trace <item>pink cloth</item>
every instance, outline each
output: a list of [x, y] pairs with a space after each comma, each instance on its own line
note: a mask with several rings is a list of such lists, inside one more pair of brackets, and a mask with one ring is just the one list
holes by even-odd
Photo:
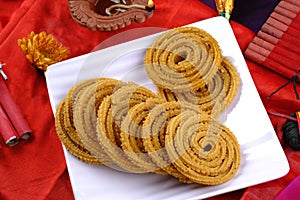
[[300, 176], [299, 176], [291, 182], [276, 198], [275, 200], [294, 200], [299, 199], [300, 195]]

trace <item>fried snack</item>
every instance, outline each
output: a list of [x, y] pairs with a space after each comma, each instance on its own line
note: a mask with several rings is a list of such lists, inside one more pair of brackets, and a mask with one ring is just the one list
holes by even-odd
[[167, 125], [172, 118], [180, 114], [183, 110], [190, 109], [195, 110], [195, 113], [198, 108], [190, 104], [183, 105], [178, 102], [175, 101], [171, 102], [167, 102], [160, 104], [156, 105], [151, 111], [144, 121], [144, 125], [142, 133], [143, 145], [145, 149], [154, 162], [162, 169], [169, 174], [177, 178], [182, 182], [187, 183], [191, 183], [191, 181], [183, 174], [176, 169], [173, 165], [166, 151], [165, 141], [165, 137], [166, 129]]
[[81, 146], [74, 142], [73, 141], [67, 133], [68, 133], [68, 129], [64, 124], [65, 114], [64, 116], [65, 111], [64, 108], [65, 103], [65, 99], [63, 99], [57, 108], [56, 113], [55, 123], [56, 129], [57, 134], [60, 140], [68, 151], [73, 155], [79, 159], [87, 163], [94, 164], [101, 164], [94, 156], [90, 154], [90, 152]]
[[178, 99], [176, 94], [181, 94], [181, 92], [172, 92], [172, 90], [164, 88], [157, 86], [157, 93], [161, 98], [166, 99], [164, 100], [170, 102], [175, 101], [179, 101], [179, 99]]
[[122, 121], [127, 114], [130, 108], [135, 105], [139, 103], [144, 102], [148, 99], [153, 98], [158, 98], [158, 96], [150, 90], [142, 86], [140, 86], [132, 82], [130, 82], [123, 85], [120, 85], [112, 96], [112, 111], [116, 122], [120, 127]]
[[76, 128], [79, 136], [84, 145], [101, 163], [106, 164], [111, 164], [111, 160], [102, 146], [98, 143], [96, 127], [97, 121], [97, 114], [98, 108], [104, 98], [105, 97], [112, 94], [114, 91], [116, 86], [120, 81], [114, 79], [106, 78], [99, 78], [96, 84], [94, 84], [86, 88], [84, 92], [78, 97], [73, 109], [74, 111], [74, 125]]
[[168, 89], [174, 92], [178, 92], [194, 91], [205, 86], [215, 75], [221, 62], [222, 58], [221, 52], [217, 42], [212, 36], [203, 30], [193, 27], [179, 27], [166, 32], [157, 38], [147, 50], [144, 60], [144, 65], [148, 75], [156, 85], [162, 88]]
[[229, 181], [238, 171], [240, 164], [240, 147], [233, 133], [226, 127], [208, 115], [203, 114], [198, 116], [192, 111], [189, 110], [181, 113], [170, 120], [168, 124], [165, 138], [166, 142], [166, 150], [170, 159], [177, 170], [188, 178], [193, 182], [208, 185], [217, 185]]
[[226, 109], [232, 103], [234, 99], [237, 94], [240, 83], [240, 80], [239, 75], [236, 68], [234, 66], [230, 60], [225, 57], [223, 57], [223, 59], [221, 63], [221, 67], [220, 70], [219, 70], [224, 81], [224, 83], [226, 90], [225, 105]]
[[63, 144], [70, 153], [81, 160], [88, 163], [93, 164], [101, 164], [98, 159], [93, 156], [84, 146], [81, 141], [73, 124], [72, 99], [72, 95], [76, 96], [84, 88], [91, 84], [93, 84], [95, 80], [89, 80], [78, 84], [72, 87], [67, 95], [60, 103], [57, 108], [55, 117], [55, 121], [56, 131], [58, 136]]
[[95, 83], [99, 80], [97, 78], [95, 79], [89, 79], [78, 83], [73, 86], [68, 92], [65, 98], [65, 115], [64, 122], [66, 127], [68, 127], [68, 134], [73, 141], [74, 142], [79, 145], [79, 146], [84, 147], [81, 140], [78, 135], [76, 128], [74, 127], [73, 118], [73, 108], [74, 104], [77, 100], [77, 99], [81, 92], [85, 91], [85, 88], [89, 87], [90, 85], [97, 84]]
[[[125, 83], [116, 88], [113, 94], [105, 98], [99, 107], [98, 112], [98, 123], [97, 130], [98, 142], [103, 146], [113, 162], [118, 166], [125, 170], [132, 172], [139, 173], [143, 173], [147, 172], [145, 168], [133, 162], [128, 156], [126, 152], [122, 147], [125, 141], [121, 141], [121, 130], [120, 128], [124, 119], [129, 112], [131, 108], [140, 103], [144, 102], [149, 99], [155, 99], [158, 97], [151, 91], [144, 87], [138, 85], [134, 83]], [[115, 142], [119, 139], [119, 143]]]
[[142, 139], [142, 130], [145, 126], [144, 121], [153, 107], [161, 103], [163, 100], [156, 98], [150, 98], [150, 99], [135, 105], [131, 108], [126, 116], [122, 122], [121, 129], [120, 137], [122, 142], [122, 148], [127, 157], [133, 162], [137, 165], [145, 169], [145, 172], [154, 172], [162, 174], [166, 174], [162, 169], [153, 162], [151, 158], [148, 154], [143, 145]]
[[109, 166], [118, 170], [123, 170], [139, 172], [144, 170], [132, 163], [130, 159], [125, 155], [123, 150], [121, 146], [120, 137], [120, 133], [121, 131], [119, 126], [115, 122], [114, 117], [111, 110], [111, 96], [106, 96], [103, 100], [99, 107], [98, 111], [98, 115], [97, 122], [98, 123], [97, 130], [97, 136], [99, 144], [104, 148], [106, 153], [114, 164]]
[[195, 91], [177, 92], [173, 92], [170, 90], [159, 87], [157, 88], [158, 94], [162, 97], [167, 101], [184, 101], [195, 104], [200, 106], [200, 108], [215, 117], [218, 117], [230, 104], [233, 100], [237, 93], [240, 81], [238, 73], [236, 69], [230, 61], [224, 56], [215, 76], [209, 81], [205, 87], [199, 88]]

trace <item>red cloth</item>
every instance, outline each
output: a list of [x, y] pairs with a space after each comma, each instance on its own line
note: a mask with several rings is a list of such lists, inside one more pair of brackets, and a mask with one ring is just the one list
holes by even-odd
[[[34, 137], [27, 141], [23, 141], [13, 148], [3, 147], [0, 153], [0, 199], [23, 199], [74, 199], [63, 154], [61, 144], [55, 132], [54, 117], [51, 109], [44, 76], [32, 67], [17, 45], [17, 40], [27, 36], [31, 31], [38, 32], [45, 31], [53, 36], [66, 47], [70, 50], [70, 58], [90, 52], [98, 44], [113, 35], [126, 30], [141, 27], [153, 27], [172, 28], [216, 16], [216, 12], [197, 0], [173, 0], [155, 1], [156, 9], [152, 18], [148, 19], [142, 24], [133, 24], [125, 28], [110, 32], [91, 31], [78, 25], [70, 16], [67, 1], [54, 0], [50, 1], [44, 0], [17, 0], [13, 1], [0, 0], [2, 7], [0, 14], [2, 29], [0, 33], [0, 61], [7, 63], [4, 69], [9, 78], [7, 85], [12, 96], [23, 112], [33, 132]], [[287, 80], [278, 75], [249, 61], [248, 66], [266, 108], [287, 114], [299, 109], [299, 103], [294, 98], [292, 88], [287, 87], [281, 93], [282, 95], [274, 96], [271, 101], [265, 98], [268, 94]], [[260, 185], [218, 196], [211, 199], [240, 199], [243, 195], [244, 199], [256, 198], [264, 196], [271, 197], [276, 195], [288, 185], [299, 171], [295, 166], [300, 162], [297, 154], [286, 147], [287, 154], [292, 161], [291, 166], [293, 167], [289, 175], [279, 180]], [[232, 21], [231, 24], [243, 52], [256, 34], [245, 27]], [[279, 138], [283, 137], [281, 128], [284, 120], [270, 116], [273, 124], [277, 131]], [[2, 12], [7, 4], [13, 12]]]

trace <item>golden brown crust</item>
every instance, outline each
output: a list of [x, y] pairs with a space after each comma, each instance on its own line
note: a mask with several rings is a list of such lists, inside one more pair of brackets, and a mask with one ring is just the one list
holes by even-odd
[[159, 36], [147, 50], [144, 60], [144, 64], [148, 75], [157, 86], [171, 90], [174, 92], [192, 91], [205, 86], [210, 79], [214, 76], [217, 71], [217, 67], [221, 62], [221, 52], [217, 42], [212, 36], [203, 30], [193, 27], [179, 27], [171, 30]]
[[191, 111], [184, 111], [169, 121], [166, 134], [166, 149], [171, 160], [176, 169], [187, 177], [193, 182], [208, 185], [217, 185], [229, 181], [238, 171], [240, 164], [240, 148], [237, 140], [232, 132], [226, 127], [217, 121], [213, 119], [208, 115], [198, 115]]
[[194, 90], [178, 92], [158, 86], [157, 89], [159, 95], [167, 101], [182, 101], [192, 103], [198, 106], [203, 110], [215, 117], [218, 117], [231, 103], [235, 97], [237, 93], [239, 85], [240, 80], [237, 71], [231, 62], [225, 57], [223, 57], [221, 62], [218, 67], [218, 71], [212, 79], [203, 87]]
[[106, 164], [112, 163], [111, 162], [108, 156], [105, 152], [101, 145], [99, 145], [97, 138], [96, 126], [97, 122], [97, 109], [96, 105], [98, 104], [96, 97], [95, 99], [97, 86], [105, 84], [106, 79], [99, 79], [95, 84], [91, 85], [85, 89], [77, 99], [77, 101], [73, 107], [74, 117], [73, 121], [76, 128], [79, 136], [81, 140], [84, 145], [101, 163]]
[[[129, 148], [129, 145], [131, 148], [131, 143], [127, 140], [125, 134], [127, 130], [121, 129], [124, 120], [134, 107], [139, 104], [148, 100], [152, 99], [156, 99], [158, 100], [156, 95], [151, 91], [141, 86], [139, 86], [133, 83], [125, 83], [121, 85], [120, 84], [112, 94], [104, 99], [100, 106], [98, 110], [98, 122], [97, 131], [98, 141], [104, 148], [107, 152], [111, 159], [115, 164], [123, 169], [131, 172], [142, 173], [149, 172], [156, 168], [147, 166], [140, 160], [141, 163], [133, 162], [133, 158], [135, 157]], [[135, 144], [136, 149], [138, 144]]]
[[65, 147], [70, 153], [79, 159], [87, 163], [94, 164], [101, 164], [98, 159], [93, 156], [90, 152], [80, 145], [79, 145], [73, 141], [68, 133], [70, 133], [67, 129], [71, 127], [66, 127], [64, 123], [65, 115], [65, 100], [66, 99], [62, 100], [57, 109], [56, 114], [55, 123], [56, 127], [56, 131], [58, 136]]
[[[145, 149], [154, 162], [166, 172], [171, 175], [177, 178], [182, 182], [187, 183], [191, 183], [191, 180], [184, 175], [175, 168], [167, 153], [166, 148], [165, 139], [166, 129], [169, 122], [172, 118], [180, 114], [184, 109], [189, 109], [187, 106], [183, 107], [179, 102], [174, 101], [170, 102], [166, 102], [161, 104], [156, 105], [151, 111], [145, 120], [142, 134], [143, 140], [143, 145]], [[190, 107], [196, 109], [196, 107]]]

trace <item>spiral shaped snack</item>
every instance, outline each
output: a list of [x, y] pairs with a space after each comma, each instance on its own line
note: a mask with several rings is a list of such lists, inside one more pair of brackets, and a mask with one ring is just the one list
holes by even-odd
[[73, 109], [74, 105], [81, 93], [85, 91], [85, 89], [92, 85], [97, 84], [95, 83], [99, 80], [97, 78], [95, 79], [89, 79], [85, 81], [80, 82], [74, 85], [68, 92], [65, 98], [65, 105], [64, 103], [65, 115], [64, 122], [66, 127], [68, 127], [69, 134], [68, 134], [73, 141], [80, 146], [85, 148], [79, 136], [78, 135], [76, 128], [74, 127], [73, 116]]
[[144, 121], [144, 125], [142, 133], [143, 143], [145, 149], [154, 162], [162, 169], [167, 173], [177, 178], [182, 182], [187, 183], [191, 183], [191, 181], [183, 174], [176, 169], [173, 165], [167, 153], [165, 145], [165, 136], [167, 125], [172, 118], [180, 114], [183, 110], [188, 109], [192, 109], [196, 112], [198, 108], [194, 106], [186, 104], [184, 107], [178, 102], [175, 101], [171, 102], [167, 102], [160, 104], [156, 105], [151, 111]]
[[131, 160], [125, 155], [121, 145], [120, 135], [121, 131], [119, 126], [115, 122], [114, 117], [111, 110], [111, 96], [106, 96], [103, 100], [99, 107], [98, 111], [98, 115], [97, 122], [98, 123], [97, 130], [97, 136], [99, 144], [102, 146], [112, 162], [116, 164], [109, 166], [118, 170], [124, 170], [138, 172], [142, 172], [145, 170], [131, 162]]
[[116, 122], [121, 128], [121, 123], [123, 119], [127, 114], [128, 113], [130, 108], [133, 106], [142, 102], [144, 102], [148, 99], [153, 98], [158, 98], [158, 96], [150, 90], [142, 86], [140, 86], [132, 82], [129, 82], [119, 86], [116, 90], [112, 96], [112, 111]]
[[187, 177], [193, 182], [208, 185], [217, 185], [229, 181], [238, 171], [240, 164], [240, 148], [236, 138], [230, 130], [226, 127], [210, 117], [209, 115], [201, 115], [200, 118], [191, 111], [185, 111], [170, 120], [168, 124], [165, 138], [166, 142], [166, 150], [168, 155], [176, 169]]
[[55, 119], [56, 132], [61, 141], [69, 152], [76, 157], [85, 162], [92, 164], [101, 164], [101, 162], [91, 154], [83, 144], [73, 123], [73, 100], [77, 98], [77, 95], [83, 91], [87, 87], [95, 83], [97, 81], [94, 79], [90, 79], [92, 80], [85, 81], [75, 85], [69, 91], [66, 97], [61, 101], [56, 110]]
[[142, 143], [143, 137], [142, 132], [144, 125], [145, 127], [144, 121], [153, 107], [163, 102], [157, 98], [152, 98], [140, 103], [135, 105], [131, 108], [126, 116], [122, 122], [121, 129], [120, 138], [122, 142], [122, 148], [129, 159], [131, 159], [135, 164], [140, 166], [145, 169], [144, 173], [150, 172], [154, 172], [162, 174], [166, 173], [157, 166], [152, 160]]
[[56, 131], [58, 136], [60, 140], [68, 151], [73, 155], [84, 162], [92, 164], [101, 164], [98, 159], [97, 159], [87, 150], [73, 141], [68, 134], [68, 129], [64, 124], [64, 117], [65, 119], [64, 112], [65, 112], [64, 108], [65, 100], [64, 101], [63, 99], [57, 108], [55, 120]]
[[[121, 129], [122, 123], [124, 119], [131, 109], [131, 108], [140, 103], [145, 102], [149, 99], [156, 99], [157, 97], [153, 92], [143, 87], [133, 83], [126, 83], [115, 90], [113, 94], [105, 98], [101, 104], [98, 110], [98, 122], [97, 131], [98, 141], [105, 149], [110, 158], [116, 165], [122, 169], [132, 172], [138, 173], [142, 173], [149, 172], [149, 169], [132, 161], [133, 157], [127, 156], [130, 155], [130, 150], [126, 149], [130, 144], [126, 145], [127, 140], [122, 140], [121, 133], [122, 133]], [[119, 140], [119, 144], [108, 138], [114, 138]]]
[[200, 108], [215, 117], [218, 117], [230, 104], [233, 100], [237, 93], [240, 81], [238, 73], [236, 69], [230, 61], [224, 56], [218, 68], [218, 71], [215, 75], [205, 86], [192, 91], [181, 92], [171, 91], [171, 90], [158, 87], [157, 90], [159, 95], [163, 97], [167, 101], [185, 101], [200, 106]]
[[144, 65], [148, 75], [157, 86], [171, 90], [173, 92], [194, 91], [205, 86], [209, 80], [211, 80], [217, 71], [222, 59], [220, 49], [216, 40], [209, 34], [203, 30], [193, 27], [179, 27], [166, 32], [157, 38], [147, 50], [144, 60]]
[[97, 159], [104, 164], [111, 164], [111, 160], [101, 145], [98, 143], [96, 127], [97, 125], [97, 114], [98, 108], [104, 98], [105, 97], [112, 94], [114, 91], [116, 86], [120, 81], [114, 79], [104, 78], [99, 78], [96, 84], [90, 86], [90, 87], [86, 88], [84, 92], [78, 97], [77, 102], [74, 106], [74, 116], [77, 116], [74, 119], [74, 125], [76, 128], [79, 136], [81, 140], [85, 146]]
[[240, 84], [240, 80], [238, 72], [231, 61], [225, 57], [223, 57], [219, 71], [224, 81], [224, 86], [226, 93], [226, 95], [224, 99], [226, 108], [232, 103], [234, 99], [237, 95], [239, 86]]

